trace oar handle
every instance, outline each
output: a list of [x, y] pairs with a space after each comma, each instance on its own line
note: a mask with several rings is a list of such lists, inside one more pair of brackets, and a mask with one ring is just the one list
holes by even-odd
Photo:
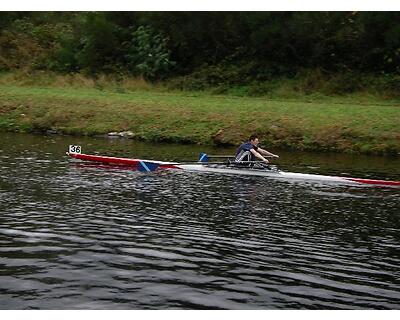
[[208, 155], [208, 157], [213, 158], [233, 158], [236, 156], [228, 155]]
[[234, 163], [244, 164], [259, 163], [263, 163], [265, 162], [261, 160], [258, 160], [254, 161], [235, 161], [231, 163], [236, 164]]
[[[206, 153], [200, 153], [198, 162], [204, 163], [208, 163], [208, 160], [213, 158], [217, 158], [234, 159], [235, 157], [236, 156], [226, 155], [209, 155]], [[278, 156], [276, 156], [271, 154], [271, 155], [264, 156], [267, 158], [274, 158]]]

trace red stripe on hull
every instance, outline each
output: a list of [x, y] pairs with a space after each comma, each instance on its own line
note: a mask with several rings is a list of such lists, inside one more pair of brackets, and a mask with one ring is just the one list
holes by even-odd
[[139, 159], [118, 158], [117, 157], [97, 156], [93, 155], [81, 154], [69, 153], [69, 156], [73, 157], [73, 158], [82, 160], [87, 161], [97, 162], [109, 164], [126, 165], [133, 166], [137, 166], [140, 161]]
[[157, 168], [164, 169], [182, 169], [173, 164], [162, 164]]
[[400, 186], [400, 181], [392, 181], [380, 180], [366, 179], [356, 178], [352, 178], [342, 177], [347, 180], [365, 184], [378, 185], [398, 186]]
[[174, 164], [170, 163], [163, 163], [159, 161], [146, 160], [136, 159], [123, 158], [103, 156], [90, 155], [86, 154], [81, 154], [69, 153], [68, 155], [73, 158], [85, 161], [88, 161], [110, 165], [128, 166], [137, 167], [140, 161], [151, 162], [159, 164], [159, 169], [179, 169]]

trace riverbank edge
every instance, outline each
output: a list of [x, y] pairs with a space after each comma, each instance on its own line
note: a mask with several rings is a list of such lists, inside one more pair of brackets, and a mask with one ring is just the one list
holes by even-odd
[[[209, 145], [236, 145], [243, 141], [252, 133], [257, 133], [268, 148], [277, 148], [314, 151], [392, 155], [400, 155], [400, 134], [396, 129], [396, 116], [400, 114], [400, 108], [396, 105], [356, 105], [345, 100], [314, 102], [294, 101], [293, 99], [271, 100], [255, 98], [243, 98], [202, 94], [194, 95], [190, 93], [170, 93], [153, 90], [137, 91], [122, 93], [92, 89], [2, 86], [0, 96], [0, 131], [35, 133], [53, 133], [72, 135], [107, 136], [112, 131], [117, 136], [152, 142], [166, 142]], [[350, 119], [346, 113], [361, 108], [368, 114], [365, 119]], [[376, 124], [380, 117], [388, 123], [380, 127]], [[367, 118], [371, 120], [372, 126], [368, 123]], [[329, 114], [333, 117], [330, 121]]]

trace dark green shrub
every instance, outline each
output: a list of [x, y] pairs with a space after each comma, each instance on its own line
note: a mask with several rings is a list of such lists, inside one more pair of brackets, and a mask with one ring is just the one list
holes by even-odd
[[189, 75], [175, 78], [169, 82], [169, 87], [172, 88], [184, 90], [202, 90], [219, 87], [220, 88], [225, 88], [226, 91], [230, 86], [239, 85], [245, 83], [246, 77], [237, 66], [227, 66], [219, 65], [213, 66], [205, 65]]
[[380, 78], [379, 77], [379, 82], [378, 87], [382, 92], [386, 92], [389, 96], [396, 98], [400, 98], [400, 75], [396, 74], [389, 74], [391, 75], [386, 75]]
[[125, 56], [127, 60], [127, 65], [132, 74], [143, 76], [146, 79], [152, 81], [165, 77], [169, 70], [174, 64], [170, 59], [170, 52], [167, 48], [167, 38], [157, 33], [151, 28], [147, 26], [139, 26], [132, 34], [132, 39], [128, 46], [127, 52]]

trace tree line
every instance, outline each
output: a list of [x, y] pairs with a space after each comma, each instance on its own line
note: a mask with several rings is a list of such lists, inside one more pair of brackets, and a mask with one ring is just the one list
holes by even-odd
[[141, 76], [151, 81], [189, 75], [204, 69], [212, 79], [213, 70], [225, 72], [227, 78], [236, 77], [240, 81], [262, 81], [281, 76], [290, 77], [304, 69], [317, 69], [327, 74], [357, 72], [379, 75], [398, 75], [400, 71], [400, 14], [396, 12], [0, 12], [0, 71], [7, 71], [27, 68], [31, 70], [47, 70], [62, 73], [84, 72], [89, 75], [108, 73]]

